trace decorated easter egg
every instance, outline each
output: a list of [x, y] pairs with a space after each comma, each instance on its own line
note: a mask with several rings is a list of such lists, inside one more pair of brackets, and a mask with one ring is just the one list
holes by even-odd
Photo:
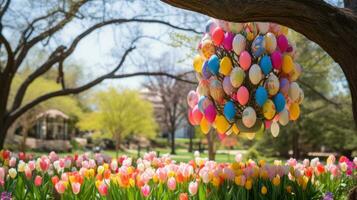
[[295, 82], [292, 82], [290, 85], [289, 89], [289, 93], [288, 94], [290, 98], [293, 102], [297, 101], [297, 100], [299, 97], [300, 89], [299, 85]]
[[300, 87], [299, 90], [299, 96], [297, 100], [295, 101], [299, 104], [301, 104], [303, 102], [304, 98], [304, 93], [302, 89]]
[[200, 123], [200, 128], [203, 133], [206, 134], [210, 131], [211, 125], [206, 119], [207, 118], [203, 117]]
[[274, 51], [271, 55], [271, 59], [273, 68], [277, 70], [281, 70], [282, 64], [282, 54], [278, 51]]
[[196, 55], [193, 61], [194, 70], [199, 73], [201, 73], [202, 69], [203, 62], [204, 62], [203, 58], [199, 55]]
[[259, 86], [256, 91], [255, 96], [256, 102], [259, 106], [263, 106], [265, 102], [266, 102], [268, 98], [268, 94], [265, 88], [261, 86]]
[[248, 128], [249, 128], [253, 127], [256, 122], [256, 114], [255, 110], [251, 107], [246, 107], [248, 108], [245, 108], [242, 114], [242, 121], [244, 125]]
[[249, 93], [248, 89], [244, 86], [242, 86], [238, 89], [237, 94], [237, 99], [240, 104], [244, 106], [245, 105], [248, 103], [249, 97]]
[[232, 69], [232, 63], [231, 59], [227, 56], [226, 56], [222, 58], [220, 62], [220, 65], [219, 72], [224, 75], [227, 76], [229, 75]]
[[258, 35], [254, 40], [251, 46], [251, 50], [252, 54], [255, 58], [260, 57], [265, 51], [265, 45], [264, 36]]
[[256, 22], [257, 28], [258, 26], [259, 33], [264, 34], [266, 34], [269, 30], [270, 25], [269, 22]]
[[233, 51], [238, 55], [240, 55], [241, 52], [245, 50], [246, 44], [246, 39], [243, 35], [239, 34], [237, 34], [234, 38], [232, 43]]
[[229, 22], [229, 30], [234, 33], [238, 33], [242, 31], [243, 29], [243, 23], [239, 23]]
[[224, 96], [224, 92], [220, 81], [216, 79], [212, 79], [210, 82], [210, 94], [214, 100], [218, 102], [222, 102]]
[[260, 66], [256, 64], [254, 64], [250, 67], [249, 72], [249, 78], [252, 84], [256, 85], [262, 80], [263, 76]]
[[222, 28], [221, 27], [217, 27], [213, 30], [212, 35], [212, 39], [215, 45], [219, 46], [220, 45], [221, 45], [224, 39], [224, 32]]
[[215, 52], [215, 47], [212, 41], [210, 40], [204, 40], [202, 43], [201, 47], [201, 51], [205, 59], [209, 59]]
[[294, 63], [290, 55], [286, 54], [283, 57], [282, 70], [285, 74], [289, 74], [294, 68], [294, 66], [295, 68]]
[[284, 110], [286, 103], [285, 97], [284, 97], [282, 93], [279, 92], [274, 98], [274, 102], [275, 106], [277, 112], [280, 112]]
[[271, 60], [269, 56], [266, 55], [264, 56], [260, 59], [260, 64], [259, 64], [264, 74], [266, 75], [270, 73], [272, 69], [272, 64]]
[[216, 109], [213, 104], [211, 104], [207, 106], [204, 111], [204, 116], [206, 120], [210, 123], [213, 123], [215, 120], [217, 114]]
[[230, 76], [226, 76], [225, 78], [224, 76], [223, 83], [223, 89], [226, 94], [230, 96], [233, 92], [234, 89], [231, 83]]
[[289, 45], [288, 46], [288, 41], [285, 35], [281, 34], [283, 35], [279, 35], [277, 41], [278, 46], [281, 52], [285, 52], [287, 49]]
[[235, 67], [231, 72], [230, 76], [230, 80], [231, 82], [233, 87], [237, 88], [243, 83], [245, 76], [245, 72], [239, 67]]
[[300, 115], [300, 108], [298, 103], [292, 103], [289, 108], [290, 120], [294, 121], [298, 119]]
[[275, 74], [271, 73], [268, 78], [265, 84], [265, 86], [268, 91], [269, 95], [275, 95], [279, 90], [279, 84], [280, 86], [279, 80]]
[[226, 133], [224, 132], [228, 131], [229, 127], [229, 123], [226, 118], [222, 115], [217, 115], [216, 118], [215, 122], [216, 128], [219, 133]]
[[272, 100], [269, 99], [264, 103], [263, 108], [263, 114], [265, 118], [265, 119], [269, 120], [273, 119], [273, 118], [275, 115], [276, 111], [275, 106]]
[[270, 128], [271, 132], [271, 133], [273, 137], [277, 137], [279, 135], [280, 129], [279, 124], [278, 123], [274, 121], [274, 123], [273, 121]]
[[279, 91], [284, 95], [287, 96], [289, 91], [290, 84], [288, 79], [284, 78], [281, 78], [280, 81], [280, 87]]
[[224, 106], [224, 115], [229, 121], [233, 121], [234, 118], [236, 113], [236, 108], [233, 102], [232, 101], [228, 101]]
[[224, 39], [222, 44], [223, 46], [227, 51], [231, 51], [232, 49], [232, 44], [234, 36], [235, 35], [231, 32], [226, 32], [224, 36]]
[[250, 54], [248, 53], [250, 52], [244, 51], [242, 52], [241, 53], [239, 57], [239, 63], [241, 67], [244, 71], [248, 70], [251, 65], [251, 63], [252, 59]]
[[199, 81], [199, 85], [197, 91], [200, 94], [198, 95], [205, 96], [209, 96], [209, 80], [203, 79]]
[[216, 56], [218, 55], [212, 55], [208, 61], [208, 69], [210, 73], [211, 71], [211, 74], [216, 75], [218, 74], [219, 70], [220, 62], [218, 57]]
[[279, 120], [278, 120], [280, 124], [284, 126], [288, 124], [289, 120], [289, 112], [285, 109], [283, 109], [279, 114]]
[[277, 46], [277, 42], [276, 38], [274, 34], [270, 32], [268, 32], [264, 37], [265, 44], [265, 48], [267, 52], [271, 54], [275, 51]]
[[199, 111], [197, 104], [192, 110], [192, 115], [193, 121], [195, 125], [199, 125], [202, 119], [203, 115], [200, 110]]
[[198, 93], [197, 95], [196, 91], [192, 90], [188, 93], [187, 97], [187, 101], [188, 105], [192, 108], [198, 103]]

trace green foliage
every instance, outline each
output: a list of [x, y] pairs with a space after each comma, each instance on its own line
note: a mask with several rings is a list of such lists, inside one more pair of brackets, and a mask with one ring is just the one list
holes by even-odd
[[96, 110], [92, 112], [84, 114], [80, 119], [79, 123], [77, 124], [80, 129], [85, 130], [93, 130], [98, 131], [95, 136], [96, 137], [112, 138], [117, 139], [115, 137], [123, 138], [130, 135], [138, 135], [150, 138], [155, 137], [157, 125], [154, 119], [152, 106], [150, 102], [142, 99], [137, 91], [131, 90], [127, 90], [119, 91], [113, 88], [109, 88], [108, 90], [102, 91], [94, 95], [93, 102]]

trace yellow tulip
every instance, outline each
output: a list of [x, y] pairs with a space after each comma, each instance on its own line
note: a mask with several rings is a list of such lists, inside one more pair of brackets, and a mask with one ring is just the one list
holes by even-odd
[[252, 189], [252, 180], [250, 179], [248, 179], [245, 184], [245, 188], [248, 190]]
[[267, 192], [267, 189], [264, 185], [261, 189], [261, 192], [264, 196]]
[[280, 185], [280, 178], [281, 177], [277, 176], [275, 178], [274, 176], [272, 183], [273, 181], [273, 185], [278, 186]]

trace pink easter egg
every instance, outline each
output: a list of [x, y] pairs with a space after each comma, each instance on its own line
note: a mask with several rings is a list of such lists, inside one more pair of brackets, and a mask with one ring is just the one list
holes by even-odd
[[274, 69], [280, 70], [282, 66], [282, 54], [278, 51], [274, 51], [271, 55], [272, 64]]
[[215, 107], [211, 104], [210, 105], [209, 104], [205, 110], [204, 109], [205, 118], [206, 118], [208, 122], [213, 123], [215, 120], [217, 112], [216, 111]]
[[271, 127], [272, 121], [270, 120], [265, 120], [265, 129], [269, 129]]
[[246, 105], [249, 99], [249, 93], [248, 89], [244, 86], [242, 86], [238, 89], [237, 94], [237, 99], [240, 104], [244, 106], [245, 105]]
[[282, 35], [279, 35], [277, 43], [278, 43], [278, 46], [281, 52], [285, 52], [288, 48], [289, 46], [288, 41], [285, 35], [281, 34]]
[[230, 32], [226, 32], [224, 36], [223, 45], [223, 46], [226, 50], [231, 51], [232, 49], [232, 42], [234, 38], [234, 34]]
[[245, 71], [249, 69], [251, 65], [251, 55], [248, 53], [250, 52], [244, 51], [242, 52], [241, 53], [239, 57], [239, 63], [242, 69]]

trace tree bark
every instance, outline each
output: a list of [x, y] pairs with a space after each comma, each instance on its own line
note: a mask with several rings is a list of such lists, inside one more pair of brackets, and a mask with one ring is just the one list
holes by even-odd
[[175, 147], [175, 129], [174, 129], [170, 131], [171, 137], [171, 154], [174, 155], [176, 154]]
[[[356, 12], [346, 8], [337, 8], [321, 0], [249, 0], [229, 0], [224, 1], [208, 0], [183, 1], [181, 0], [162, 0], [162, 1], [177, 7], [205, 14], [216, 18], [234, 22], [263, 21], [275, 22], [291, 28], [302, 34], [322, 47], [341, 67], [347, 79], [351, 93], [353, 105], [353, 113], [356, 126], [357, 122], [357, 16]], [[352, 4], [348, 4], [352, 9], [355, 4], [356, 0], [351, 0]]]
[[208, 154], [209, 160], [215, 160], [215, 154], [214, 143], [214, 139], [215, 133], [211, 130], [212, 131], [208, 131], [210, 132], [206, 135], [208, 144]]

